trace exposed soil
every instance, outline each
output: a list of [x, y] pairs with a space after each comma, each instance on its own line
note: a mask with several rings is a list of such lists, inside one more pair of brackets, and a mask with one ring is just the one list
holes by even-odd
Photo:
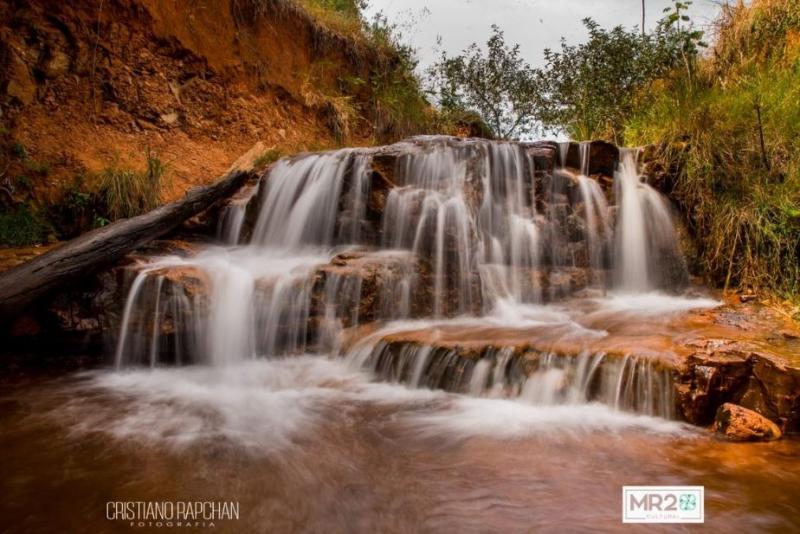
[[[0, 120], [4, 129], [3, 184], [14, 201], [20, 201], [21, 192], [14, 182], [20, 174], [30, 179], [37, 203], [56, 203], [80, 175], [88, 177], [111, 165], [142, 169], [145, 163], [144, 151], [150, 147], [168, 166], [164, 201], [175, 200], [191, 187], [211, 181], [257, 141], [286, 152], [337, 145], [328, 110], [307, 98], [309, 83], [321, 94], [334, 91], [337, 80], [346, 76], [368, 77], [371, 62], [378, 61], [374, 51], [315, 25], [312, 19], [297, 11], [268, 9], [257, 15], [250, 0], [171, 2], [152, 0], [118, 0], [99, 2], [7, 1], [0, 8]], [[353, 126], [348, 144], [368, 144], [372, 133], [366, 119]], [[357, 104], [368, 97], [354, 94]]]

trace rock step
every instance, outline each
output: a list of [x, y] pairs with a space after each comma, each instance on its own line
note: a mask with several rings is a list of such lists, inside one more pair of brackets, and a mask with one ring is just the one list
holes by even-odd
[[[529, 398], [547, 401], [553, 399], [593, 400], [647, 414], [680, 419], [698, 425], [710, 425], [722, 404], [736, 403], [776, 423], [783, 432], [800, 432], [800, 368], [792, 365], [782, 356], [748, 341], [736, 341], [709, 337], [710, 332], [694, 331], [692, 338], [670, 338], [669, 334], [632, 337], [623, 329], [593, 340], [576, 336], [574, 328], [553, 326], [515, 328], [486, 326], [477, 321], [458, 325], [435, 323], [402, 331], [374, 331], [368, 326], [349, 332], [342, 351], [348, 358], [355, 359], [382, 379], [461, 393], [519, 396], [526, 391]], [[476, 378], [476, 372], [488, 373], [487, 378]], [[681, 324], [692, 323], [685, 318]]]

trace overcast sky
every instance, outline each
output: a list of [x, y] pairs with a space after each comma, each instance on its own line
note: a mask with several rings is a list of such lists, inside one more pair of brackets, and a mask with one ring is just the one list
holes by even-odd
[[[563, 35], [571, 44], [586, 40], [586, 32], [580, 20], [586, 17], [594, 18], [602, 27], [609, 28], [618, 25], [630, 27], [641, 24], [641, 0], [369, 0], [368, 14], [382, 11], [391, 21], [401, 25], [406, 41], [416, 47], [423, 69], [436, 58], [437, 37], [441, 35], [441, 47], [451, 55], [459, 52], [472, 42], [485, 43], [491, 31], [491, 25], [496, 24], [505, 31], [506, 42], [520, 44], [523, 55], [532, 66], [541, 64], [543, 48], [557, 48]], [[690, 17], [700, 25], [707, 25], [718, 14], [720, 0], [695, 0], [689, 11]], [[663, 8], [673, 4], [669, 0], [646, 0], [646, 26], [651, 29], [662, 15]]]

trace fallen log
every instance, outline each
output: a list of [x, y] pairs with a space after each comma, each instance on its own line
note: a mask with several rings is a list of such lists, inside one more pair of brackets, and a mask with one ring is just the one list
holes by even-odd
[[27, 262], [0, 273], [0, 323], [6, 323], [19, 315], [30, 305], [50, 292], [63, 287], [114, 263], [128, 253], [145, 244], [162, 236], [193, 216], [209, 208], [216, 202], [231, 195], [244, 184], [251, 173], [243, 170], [233, 170], [214, 184], [189, 191], [183, 199], [160, 207], [143, 215], [118, 221], [80, 236]]

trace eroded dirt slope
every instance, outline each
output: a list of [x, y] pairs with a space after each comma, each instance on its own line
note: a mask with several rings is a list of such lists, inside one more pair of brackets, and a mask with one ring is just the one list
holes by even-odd
[[[206, 0], [179, 2], [168, 0], [78, 0], [69, 2], [38, 0], [3, 2], [0, 9], [0, 105], [5, 151], [3, 165], [4, 204], [20, 200], [20, 184], [14, 181], [24, 175], [39, 202], [57, 202], [78, 176], [94, 174], [113, 164], [142, 169], [147, 147], [169, 165], [164, 201], [176, 198], [192, 185], [208, 182], [227, 168], [235, 158], [259, 140], [284, 152], [331, 146], [337, 142], [336, 116], [324, 98], [344, 76], [367, 78], [378, 57], [367, 46], [324, 29], [299, 10], [279, 8], [290, 3], [276, 0]], [[348, 144], [364, 144], [371, 138], [370, 121], [365, 118], [352, 127]], [[366, 108], [368, 95], [353, 95], [354, 99]]]

